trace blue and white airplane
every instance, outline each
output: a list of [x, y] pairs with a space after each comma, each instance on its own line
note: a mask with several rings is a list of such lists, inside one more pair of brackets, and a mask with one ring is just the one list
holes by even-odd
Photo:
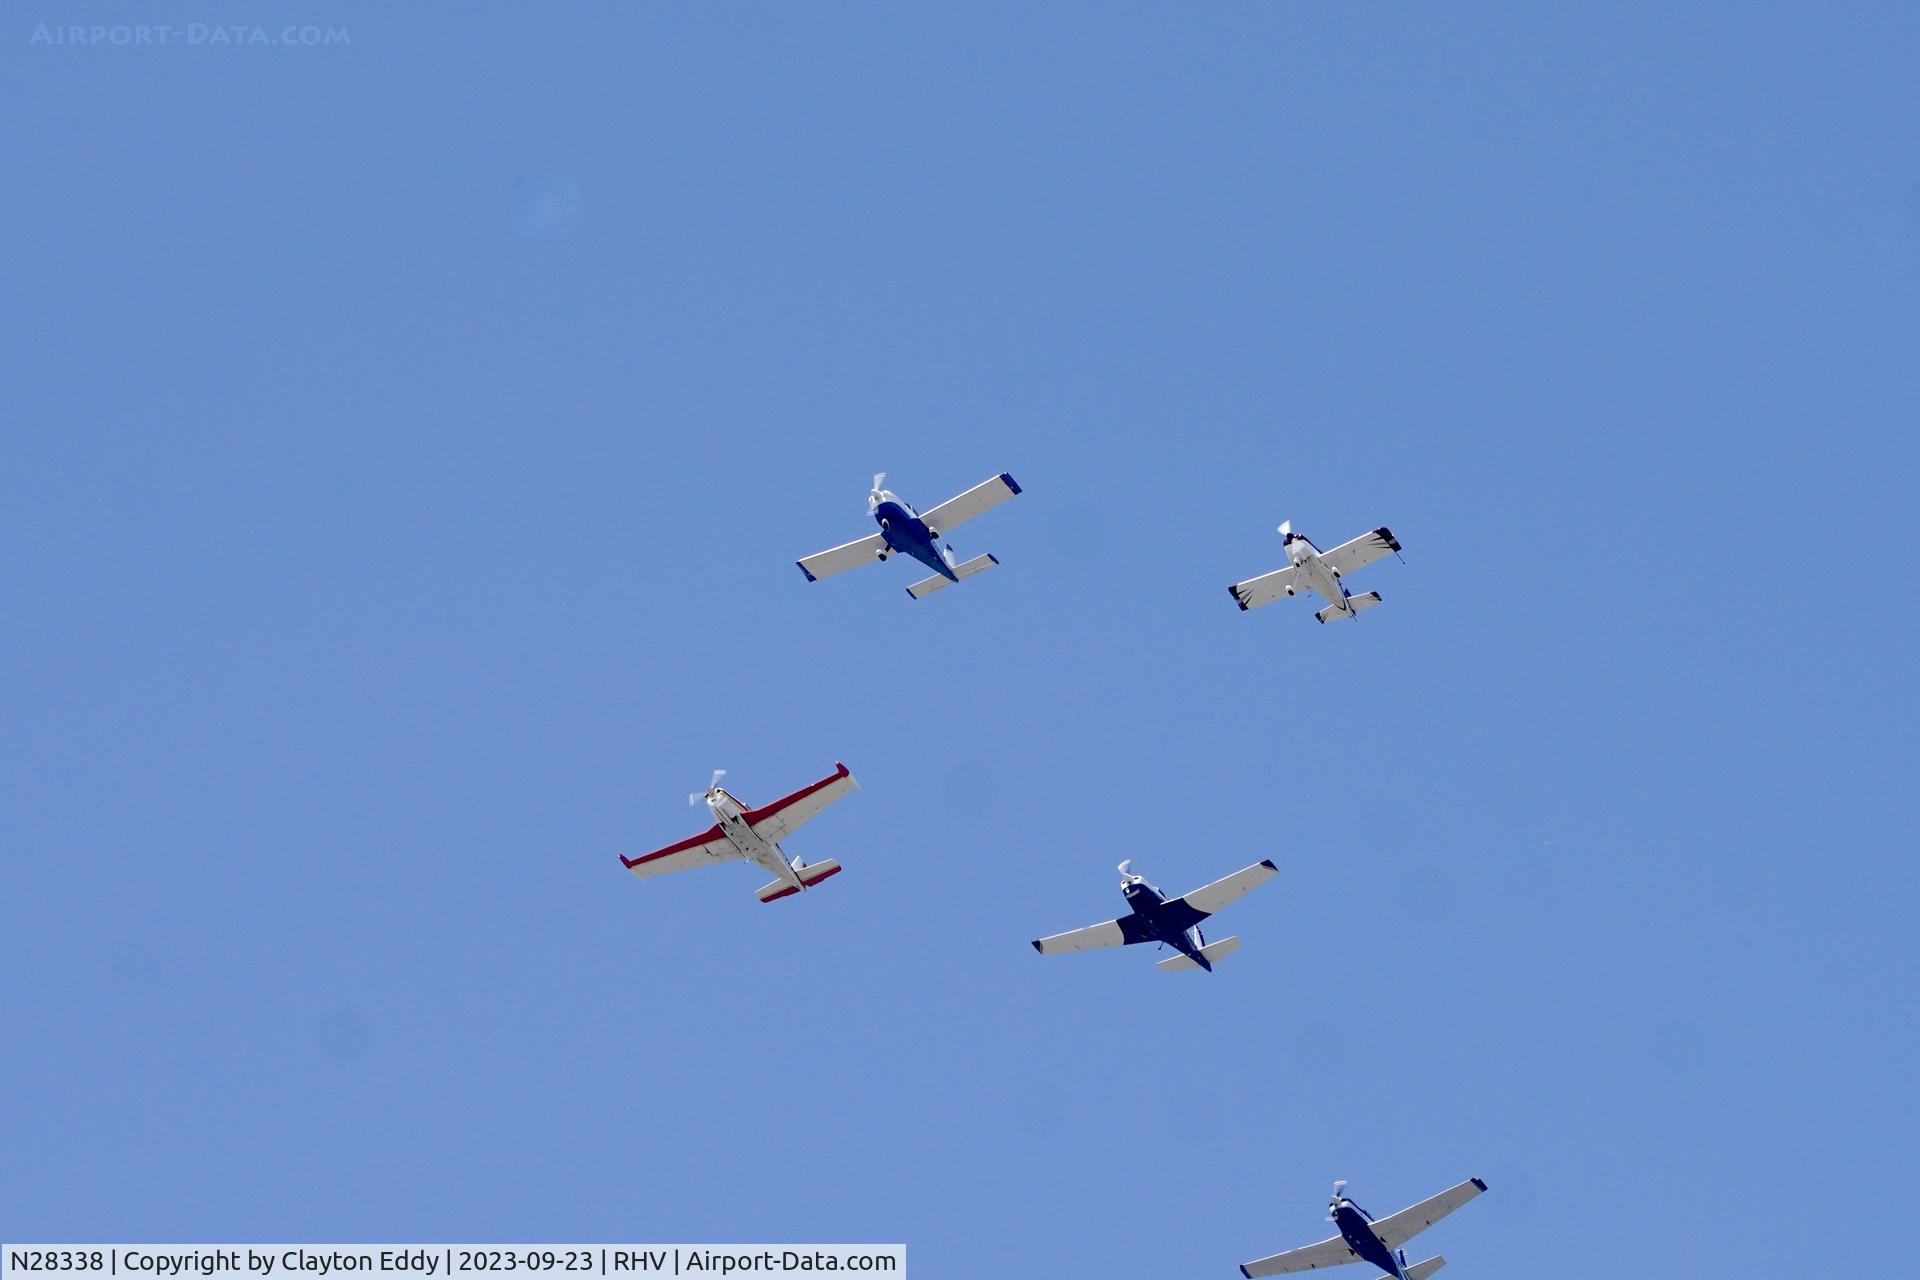
[[951, 546], [943, 541], [948, 531], [1022, 492], [1010, 474], [1002, 473], [921, 514], [884, 486], [886, 473], [875, 474], [868, 502], [869, 515], [879, 524], [880, 533], [812, 555], [796, 562], [810, 582], [865, 564], [885, 561], [891, 554], [904, 553], [932, 569], [936, 575], [908, 586], [907, 592], [916, 599], [998, 564], [997, 558], [989, 554], [961, 563], [955, 560]]
[[1239, 947], [1238, 936], [1207, 944], [1198, 924], [1277, 873], [1275, 864], [1267, 859], [1178, 898], [1167, 899], [1163, 892], [1129, 870], [1131, 858], [1117, 865], [1122, 878], [1122, 891], [1132, 911], [1125, 917], [1031, 942], [1041, 955], [1153, 942], [1173, 947], [1179, 954], [1156, 962], [1163, 971], [1198, 969], [1211, 972], [1215, 962]]
[[1409, 1264], [1402, 1246], [1409, 1240], [1486, 1190], [1486, 1182], [1474, 1177], [1396, 1214], [1376, 1220], [1343, 1194], [1346, 1180], [1335, 1181], [1327, 1220], [1338, 1225], [1339, 1235], [1308, 1246], [1240, 1265], [1243, 1277], [1266, 1277], [1365, 1261], [1397, 1280], [1424, 1280], [1445, 1265], [1445, 1257], [1437, 1256]]

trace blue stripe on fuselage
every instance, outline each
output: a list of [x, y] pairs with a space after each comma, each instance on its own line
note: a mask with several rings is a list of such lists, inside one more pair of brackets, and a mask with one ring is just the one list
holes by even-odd
[[958, 578], [941, 555], [935, 540], [921, 519], [896, 502], [887, 501], [879, 504], [873, 514], [889, 547], [919, 561], [950, 581], [958, 582]]

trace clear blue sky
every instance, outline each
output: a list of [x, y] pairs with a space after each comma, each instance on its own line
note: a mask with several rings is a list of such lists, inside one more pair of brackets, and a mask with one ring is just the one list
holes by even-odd
[[[210, 5], [35, 0], [7, 8], [0, 273], [1, 962], [0, 1233], [12, 1239], [906, 1241], [916, 1276], [1232, 1275], [1239, 1260], [1315, 1240], [1331, 1179], [1380, 1212], [1477, 1173], [1493, 1192], [1427, 1237], [1463, 1278], [1808, 1275], [1893, 1266], [1839, 1236], [1844, 1188], [1887, 1221], [1913, 1190], [1915, 601], [1911, 581], [1920, 244], [1913, 5], [790, 6]], [[754, 802], [817, 778], [841, 758], [865, 786], [790, 843], [847, 871], [805, 899], [761, 907], [743, 866], [635, 883], [616, 861], [699, 829], [683, 798], [717, 766]], [[1124, 856], [1173, 892], [1268, 856], [1283, 875], [1221, 919], [1246, 945], [1213, 976], [1163, 976], [1139, 949], [1041, 960], [1026, 941], [1113, 915]], [[898, 563], [810, 586], [792, 561], [865, 532], [864, 492], [877, 469], [923, 507], [1003, 469], [1027, 491], [953, 539], [1001, 569], [918, 604]], [[1408, 550], [1365, 574], [1387, 603], [1355, 625], [1320, 628], [1300, 600], [1241, 615], [1225, 585], [1279, 565], [1285, 517], [1326, 545], [1388, 523]], [[36, 46], [38, 22], [330, 22], [351, 33], [335, 48]]]

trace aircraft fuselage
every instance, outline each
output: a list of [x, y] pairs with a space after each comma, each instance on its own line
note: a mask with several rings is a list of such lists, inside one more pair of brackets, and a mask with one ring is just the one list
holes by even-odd
[[1122, 892], [1133, 912], [1134, 927], [1144, 939], [1167, 944], [1190, 958], [1204, 970], [1211, 972], [1213, 967], [1194, 942], [1191, 929], [1179, 926], [1166, 918], [1166, 900], [1160, 892], [1146, 884], [1136, 883], [1128, 885]]
[[1334, 1211], [1335, 1224], [1351, 1249], [1364, 1260], [1397, 1278], [1403, 1275], [1396, 1256], [1381, 1243], [1364, 1214], [1353, 1203], [1343, 1201]]
[[706, 803], [722, 833], [744, 857], [765, 868], [777, 878], [799, 889], [806, 887], [779, 846], [758, 835], [744, 817], [745, 806], [722, 788], [716, 787], [706, 796]]
[[1347, 603], [1349, 594], [1340, 577], [1322, 558], [1318, 549], [1304, 535], [1288, 534], [1287, 550], [1291, 561], [1299, 572], [1305, 584], [1332, 604], [1350, 612], [1352, 607]]
[[907, 554], [950, 581], [959, 581], [953, 569], [941, 552], [937, 538], [920, 517], [896, 499], [889, 498], [877, 503], [872, 513], [888, 546], [892, 551]]

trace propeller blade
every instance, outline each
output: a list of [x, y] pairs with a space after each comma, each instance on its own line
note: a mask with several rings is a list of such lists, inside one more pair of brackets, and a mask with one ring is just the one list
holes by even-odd
[[1129, 870], [1132, 859], [1128, 858], [1120, 862], [1117, 868], [1123, 879], [1123, 883], [1130, 881], [1132, 877]]
[[884, 484], [887, 472], [875, 473], [873, 480], [872, 489], [875, 491], [880, 491], [884, 489]]
[[1292, 532], [1290, 519], [1285, 521], [1279, 526], [1277, 531], [1284, 537]]
[[714, 770], [707, 789], [703, 792], [690, 793], [689, 798], [689, 805], [692, 806], [697, 804], [713, 791], [727, 771], [723, 769]]

